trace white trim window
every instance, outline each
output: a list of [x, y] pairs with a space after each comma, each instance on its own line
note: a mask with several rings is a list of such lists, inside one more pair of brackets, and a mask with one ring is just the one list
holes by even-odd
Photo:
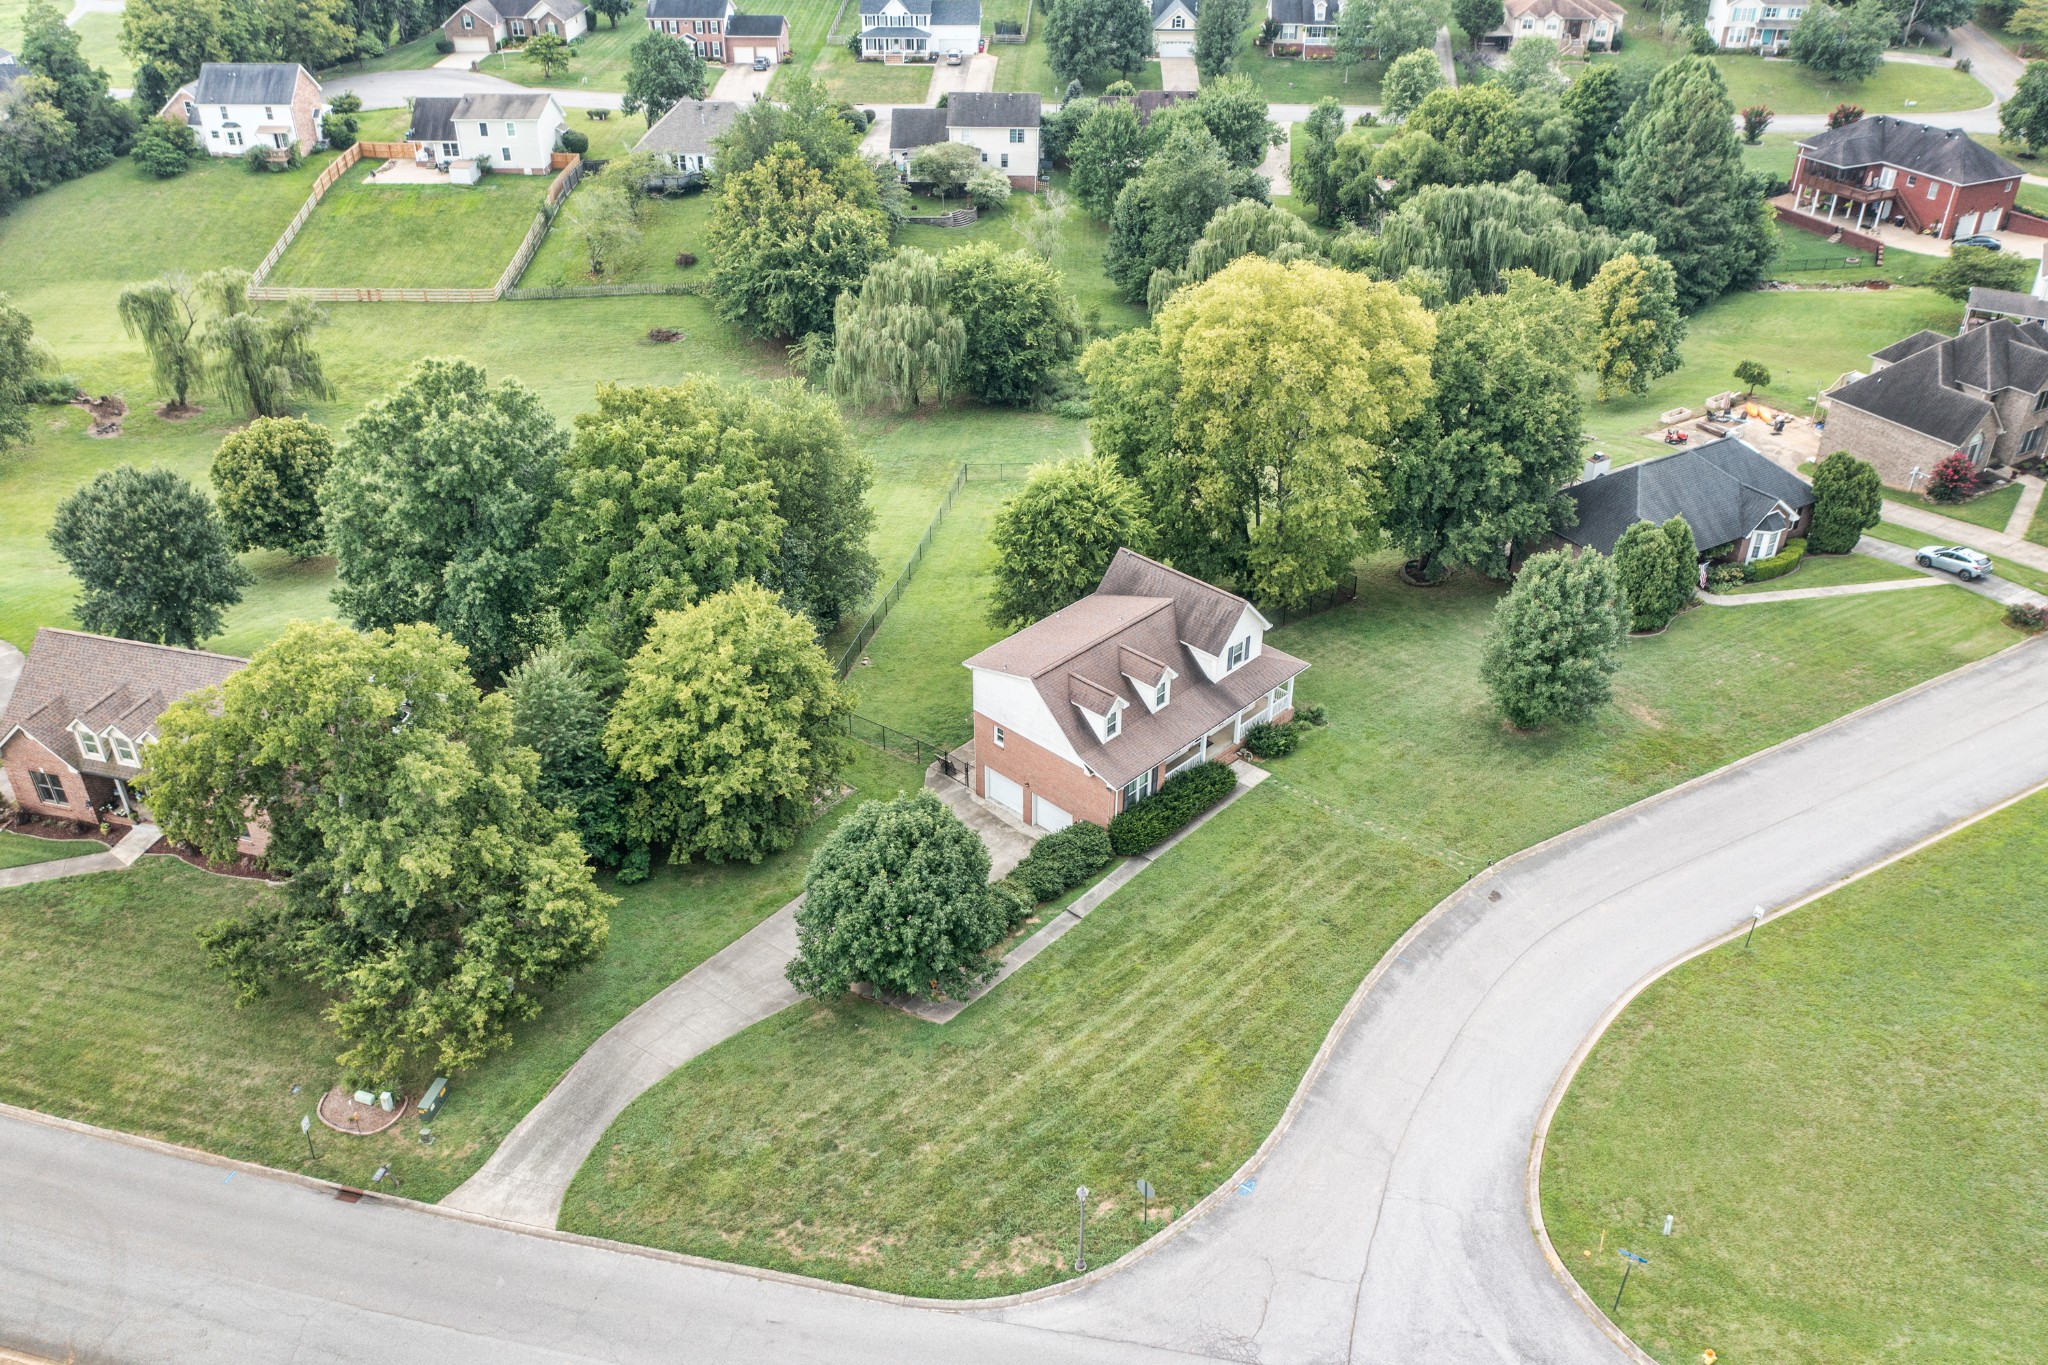
[[124, 765], [133, 766], [137, 765], [138, 761], [134, 748], [126, 738], [118, 734], [112, 734], [110, 740], [116, 761]]
[[105, 752], [98, 736], [89, 730], [81, 728], [74, 733], [81, 751], [87, 757], [102, 761], [105, 757]]
[[30, 775], [31, 783], [37, 799], [42, 804], [56, 806], [65, 806], [69, 804], [68, 797], [60, 777], [52, 774], [31, 770]]
[[1170, 675], [1162, 675], [1155, 687], [1153, 698], [1153, 707], [1155, 711], [1168, 705], [1170, 698]]
[[1154, 772], [1149, 769], [1125, 784], [1121, 791], [1122, 801], [1121, 808], [1127, 810], [1134, 804], [1152, 795], [1154, 790], [1153, 783]]
[[1104, 733], [1106, 739], [1113, 739], [1120, 733], [1120, 708], [1113, 705], [1104, 717]]
[[1000, 748], [1005, 746], [1006, 736], [1005, 728], [999, 724], [992, 726], [992, 741], [995, 746]]
[[1745, 562], [1754, 562], [1772, 557], [1779, 552], [1785, 537], [1785, 531], [1781, 528], [1768, 531], [1756, 531], [1752, 533]]
[[1226, 658], [1226, 672], [1233, 671], [1245, 663], [1249, 656], [1250, 636], [1231, 643]]

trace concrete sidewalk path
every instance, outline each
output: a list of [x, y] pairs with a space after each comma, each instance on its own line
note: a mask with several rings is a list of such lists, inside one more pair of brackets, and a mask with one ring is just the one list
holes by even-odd
[[93, 853], [0, 870], [0, 889], [4, 889], [76, 876], [126, 869], [131, 866], [162, 837], [160, 829], [151, 823], [134, 826], [116, 845]]
[[1994, 574], [1990, 578], [1968, 582], [1942, 571], [1918, 566], [1913, 550], [1865, 535], [1859, 540], [1856, 551], [1900, 566], [1912, 568], [1939, 583], [1949, 583], [1980, 596], [2008, 605], [2021, 604], [2048, 607], [2048, 597]]
[[1929, 579], [1900, 579], [1803, 589], [1790, 589], [1752, 593], [1734, 594], [1702, 592], [1697, 600], [1708, 606], [1739, 607], [1774, 603], [1872, 594], [1941, 586], [1939, 582]]
[[2033, 475], [2019, 475], [2018, 480], [2022, 488], [2021, 495], [2004, 529], [2006, 535], [2024, 540], [2040, 503], [2045, 485], [2040, 477]]
[[1989, 555], [1995, 560], [2003, 558], [2048, 573], [2048, 547], [2035, 544], [2005, 531], [1972, 525], [1914, 506], [1886, 500], [1883, 504], [1883, 520], [1926, 534], [1930, 544], [1960, 544]]

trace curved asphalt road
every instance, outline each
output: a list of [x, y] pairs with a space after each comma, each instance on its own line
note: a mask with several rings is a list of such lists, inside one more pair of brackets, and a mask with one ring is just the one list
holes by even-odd
[[1797, 900], [2048, 779], [2048, 645], [2027, 645], [1509, 860], [1441, 906], [1382, 964], [1247, 1194], [1226, 1193], [1214, 1210], [1125, 1267], [1065, 1295], [969, 1312], [943, 1311], [494, 1227], [393, 1203], [340, 1204], [298, 1183], [0, 1116], [0, 1344], [90, 1360], [209, 1362], [679, 1361], [1143, 1361], [1193, 1357], [1269, 1362], [1616, 1362], [1623, 1359], [1556, 1283], [1531, 1232], [1523, 1181], [1534, 1126], [1553, 1084], [1585, 1037], [1634, 983], [1766, 907]]

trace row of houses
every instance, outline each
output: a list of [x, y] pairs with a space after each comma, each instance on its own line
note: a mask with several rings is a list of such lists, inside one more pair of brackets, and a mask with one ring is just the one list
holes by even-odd
[[[1552, 38], [1568, 56], [1619, 48], [1627, 11], [1615, 0], [1505, 0], [1503, 19], [1499, 26], [1479, 37], [1482, 44], [1501, 50], [1526, 37]], [[1299, 55], [1311, 58], [1332, 57], [1344, 0], [1267, 0], [1267, 16], [1272, 33], [1271, 51], [1276, 55]], [[1199, 0], [1163, 0], [1167, 4], [1187, 7], [1190, 31]], [[1159, 14], [1162, 0], [1154, 0], [1155, 20]], [[1193, 55], [1191, 42], [1183, 55]]]

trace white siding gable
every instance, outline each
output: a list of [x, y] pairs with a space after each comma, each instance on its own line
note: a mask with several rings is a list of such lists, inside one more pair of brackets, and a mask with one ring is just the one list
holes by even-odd
[[1077, 765], [1082, 761], [1049, 710], [1034, 684], [1028, 679], [988, 669], [972, 668], [972, 709], [1004, 728]]
[[1187, 646], [1196, 659], [1208, 681], [1215, 682], [1231, 670], [1228, 661], [1232, 645], [1242, 642], [1247, 646], [1244, 655], [1238, 662], [1239, 667], [1262, 653], [1264, 631], [1270, 624], [1251, 606], [1247, 605], [1225, 641], [1222, 655], [1207, 654], [1191, 645]]

